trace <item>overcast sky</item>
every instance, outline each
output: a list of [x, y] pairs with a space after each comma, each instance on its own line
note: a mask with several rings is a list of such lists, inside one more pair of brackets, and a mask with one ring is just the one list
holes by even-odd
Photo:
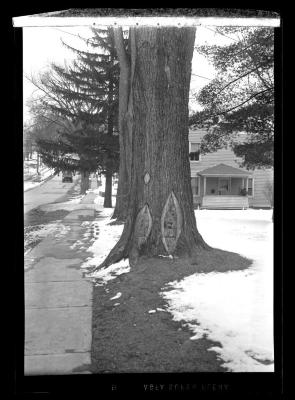
[[[73, 47], [82, 49], [87, 47], [76, 35], [86, 38], [93, 37], [89, 27], [80, 26], [78, 27], [27, 27], [23, 28], [23, 69], [24, 75], [32, 76], [46, 70], [49, 66], [51, 62], [62, 64], [71, 60], [75, 57], [74, 53], [64, 47], [61, 40]], [[195, 91], [199, 90], [211, 80], [205, 78], [213, 79], [215, 73], [214, 68], [208, 63], [206, 59], [195, 51], [192, 64], [191, 91]], [[232, 40], [213, 32], [209, 29], [203, 26], [197, 28], [195, 45], [204, 44], [216, 44], [220, 45], [232, 43]], [[29, 122], [30, 116], [26, 104], [28, 98], [37, 93], [36, 87], [32, 84], [24, 77], [23, 93], [24, 105], [24, 122]], [[190, 101], [190, 108], [196, 109], [197, 105], [194, 101]]]

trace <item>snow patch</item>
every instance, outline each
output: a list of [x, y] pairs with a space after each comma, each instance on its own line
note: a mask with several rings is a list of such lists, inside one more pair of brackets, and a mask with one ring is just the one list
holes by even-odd
[[[88, 269], [100, 265], [105, 259], [111, 250], [115, 245], [121, 236], [124, 226], [122, 225], [110, 225], [111, 220], [111, 216], [113, 213], [113, 209], [103, 209], [98, 217], [103, 217], [103, 219], [93, 222], [92, 226], [98, 231], [98, 237], [87, 250], [88, 252], [92, 252], [93, 256], [92, 258], [86, 260], [86, 262], [82, 264], [81, 268]], [[92, 273], [89, 273], [88, 276], [98, 281], [97, 284], [102, 285], [122, 274], [130, 271], [129, 260], [125, 259], [117, 263], [116, 263]]]
[[168, 258], [173, 259], [173, 255], [159, 255], [159, 257], [166, 258]]
[[119, 292], [113, 297], [109, 299], [112, 300], [114, 300], [120, 298], [122, 294], [123, 293]]
[[79, 204], [85, 195], [80, 195], [69, 199], [67, 203], [72, 204]]
[[102, 285], [106, 283], [111, 280], [115, 279], [118, 276], [124, 273], [128, 273], [130, 271], [129, 260], [127, 259], [125, 260], [121, 260], [120, 262], [113, 264], [106, 268], [103, 268], [96, 272], [88, 275], [89, 277], [94, 278], [97, 280], [96, 285]]
[[56, 238], [60, 238], [67, 234], [70, 228], [60, 223], [60, 221], [56, 221], [55, 223], [42, 224], [31, 226], [25, 227], [24, 232], [24, 240], [25, 256], [31, 249], [32, 244], [44, 238], [49, 235], [54, 233]]
[[205, 336], [212, 340], [220, 343], [222, 347], [214, 346], [209, 350], [215, 351], [224, 362], [223, 366], [231, 371], [240, 372], [274, 372], [273, 335], [273, 238], [272, 210], [239, 210], [235, 211], [215, 210], [196, 210], [196, 217], [198, 228], [205, 241], [211, 246], [238, 253], [253, 260], [252, 267], [242, 271], [199, 273], [189, 276], [179, 282], [173, 282], [164, 287], [161, 294], [168, 303], [168, 309], [172, 314], [174, 320], [180, 321], [192, 331], [194, 335], [191, 339], [196, 340]]
[[[119, 239], [122, 233], [123, 229], [123, 225], [109, 225], [110, 221], [111, 223], [109, 209], [105, 209], [100, 213], [100, 217], [105, 217], [105, 219], [101, 220], [95, 222], [94, 226], [99, 229], [99, 236], [88, 249], [89, 252], [93, 253], [93, 257], [89, 260], [82, 264], [82, 268], [89, 268], [100, 265], [102, 263]], [[94, 273], [93, 276], [94, 278], [96, 273]], [[113, 211], [111, 208], [111, 214]]]
[[25, 162], [24, 171], [24, 191], [26, 191], [32, 188], [39, 186], [49, 177], [54, 174], [54, 170], [48, 168], [48, 167], [44, 166], [39, 168], [39, 174], [37, 174], [36, 169], [36, 165], [31, 163], [35, 160], [31, 160], [31, 162], [28, 161]]
[[58, 238], [59, 239], [65, 236], [71, 229], [71, 227], [69, 226], [67, 226], [63, 224], [59, 224], [58, 228], [58, 232], [55, 234], [55, 238]]

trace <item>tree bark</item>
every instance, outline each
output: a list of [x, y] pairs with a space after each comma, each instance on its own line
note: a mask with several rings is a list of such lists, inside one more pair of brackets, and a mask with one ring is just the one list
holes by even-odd
[[89, 176], [90, 176], [89, 172], [85, 171], [87, 172], [81, 172], [81, 177], [80, 190], [80, 194], [85, 194], [86, 192], [89, 188]]
[[[123, 34], [122, 28], [120, 27], [114, 29], [114, 37], [116, 49], [120, 64], [119, 93], [119, 111], [118, 118], [119, 136], [120, 156], [120, 160], [117, 192], [115, 209], [112, 218], [118, 221], [125, 221], [127, 216], [130, 189], [131, 173], [131, 141], [132, 133], [130, 124], [128, 124], [128, 107], [130, 110], [130, 79], [131, 67], [129, 58], [124, 45]], [[133, 33], [132, 32], [132, 28], [130, 28], [129, 37], [129, 43], [131, 43]]]
[[192, 262], [196, 262], [198, 252], [201, 248], [210, 249], [198, 232], [194, 213], [190, 174], [188, 131], [188, 106], [190, 81], [195, 32], [195, 28], [178, 28], [174, 27], [160, 28], [141, 27], [134, 28], [131, 49], [130, 91], [128, 106], [128, 117], [129, 133], [135, 132], [131, 137], [132, 155], [130, 197], [127, 214], [127, 218], [121, 238], [101, 266], [106, 266], [128, 257], [131, 266], [136, 264], [138, 257], [143, 255], [150, 256], [163, 255], [191, 257]]
[[105, 190], [104, 203], [104, 207], [107, 208], [112, 208], [112, 171], [110, 170], [106, 172], [105, 177]]
[[[111, 158], [111, 154], [106, 155], [108, 158], [106, 162], [105, 184], [105, 188], [104, 207], [107, 208], [112, 208], [112, 179], [113, 171]], [[114, 93], [114, 83], [112, 75], [110, 77], [108, 87], [108, 128], [107, 126], [108, 132], [108, 136], [112, 136], [114, 133], [114, 111], [113, 107]], [[112, 39], [112, 43], [114, 44], [114, 34], [113, 30], [109, 27], [109, 35]], [[115, 56], [115, 48], [113, 45], [113, 50], [110, 55], [112, 64]]]
[[37, 151], [37, 158], [36, 171], [38, 175], [39, 173], [39, 154]]
[[[116, 199], [116, 203], [114, 211], [112, 218], [123, 223], [126, 219], [127, 215], [129, 198], [130, 190], [130, 177], [128, 165], [131, 159], [130, 143], [126, 141], [126, 136], [123, 131], [119, 136], [120, 156], [120, 160], [118, 178], [118, 185]], [[129, 155], [129, 158], [126, 156]]]

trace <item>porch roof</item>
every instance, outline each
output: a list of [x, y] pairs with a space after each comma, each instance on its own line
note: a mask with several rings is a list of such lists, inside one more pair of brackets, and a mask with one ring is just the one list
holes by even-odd
[[218, 165], [208, 168], [198, 172], [198, 175], [203, 176], [218, 176], [237, 177], [247, 177], [253, 174], [252, 173], [252, 172], [247, 171], [223, 164], [218, 164]]

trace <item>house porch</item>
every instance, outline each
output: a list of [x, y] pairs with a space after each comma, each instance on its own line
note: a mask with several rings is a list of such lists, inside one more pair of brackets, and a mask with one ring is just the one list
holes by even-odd
[[222, 164], [217, 165], [217, 166], [209, 168], [198, 173], [199, 178], [198, 183], [197, 193], [194, 193], [194, 199], [199, 194], [199, 204], [201, 208], [224, 209], [240, 209], [249, 208], [248, 193], [253, 189], [249, 187], [249, 177], [251, 177], [251, 173], [247, 171], [242, 170]]

